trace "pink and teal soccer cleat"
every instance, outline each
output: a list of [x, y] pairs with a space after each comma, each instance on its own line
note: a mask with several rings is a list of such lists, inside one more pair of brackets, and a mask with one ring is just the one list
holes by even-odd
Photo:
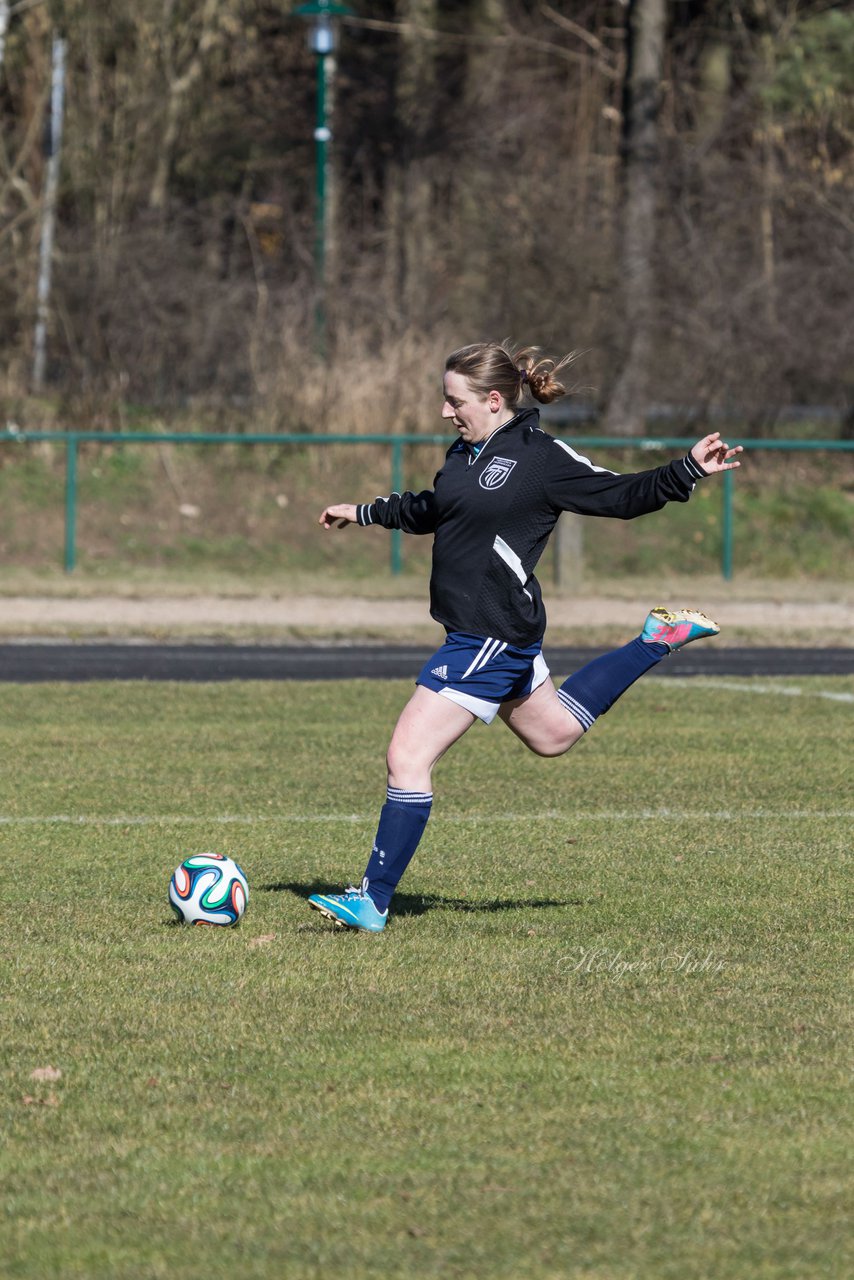
[[338, 927], [377, 933], [385, 928], [389, 911], [380, 912], [368, 894], [361, 889], [351, 886], [342, 894], [312, 894], [308, 900], [309, 906], [318, 911]]
[[699, 611], [688, 609], [669, 610], [663, 607], [656, 607], [651, 611], [646, 620], [640, 638], [647, 643], [664, 643], [672, 652], [695, 640], [718, 634], [720, 630], [720, 626]]

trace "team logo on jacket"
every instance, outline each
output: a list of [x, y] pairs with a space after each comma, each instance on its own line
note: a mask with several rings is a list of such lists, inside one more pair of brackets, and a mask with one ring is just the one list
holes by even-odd
[[502, 486], [516, 465], [516, 461], [500, 457], [496, 457], [489, 462], [479, 479], [480, 486], [488, 490], [493, 490]]

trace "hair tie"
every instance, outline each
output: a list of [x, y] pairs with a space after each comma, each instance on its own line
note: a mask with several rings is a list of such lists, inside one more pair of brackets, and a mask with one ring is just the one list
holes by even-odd
[[519, 370], [521, 383], [523, 386], [528, 380], [528, 370], [524, 368]]

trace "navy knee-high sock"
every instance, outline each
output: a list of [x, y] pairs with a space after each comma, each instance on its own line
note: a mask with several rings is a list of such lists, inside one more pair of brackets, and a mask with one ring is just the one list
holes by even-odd
[[416, 850], [429, 817], [432, 803], [432, 793], [424, 793], [388, 787], [386, 804], [382, 808], [374, 845], [362, 882], [363, 890], [368, 893], [379, 911], [385, 911], [399, 882]]
[[645, 642], [637, 636], [633, 641], [590, 662], [565, 681], [557, 691], [559, 699], [586, 731], [591, 727], [597, 717], [605, 713], [628, 687], [671, 652], [666, 644]]

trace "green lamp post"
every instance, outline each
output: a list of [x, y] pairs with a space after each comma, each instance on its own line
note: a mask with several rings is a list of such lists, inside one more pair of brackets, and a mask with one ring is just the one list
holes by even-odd
[[318, 298], [315, 315], [319, 344], [323, 347], [325, 340], [326, 319], [325, 312], [327, 232], [328, 150], [332, 136], [328, 121], [328, 104], [333, 53], [335, 49], [337, 20], [353, 13], [351, 9], [335, 0], [312, 0], [295, 8], [294, 14], [310, 22], [308, 37], [309, 48], [316, 57], [316, 123], [314, 131], [315, 147], [315, 219], [314, 256]]

